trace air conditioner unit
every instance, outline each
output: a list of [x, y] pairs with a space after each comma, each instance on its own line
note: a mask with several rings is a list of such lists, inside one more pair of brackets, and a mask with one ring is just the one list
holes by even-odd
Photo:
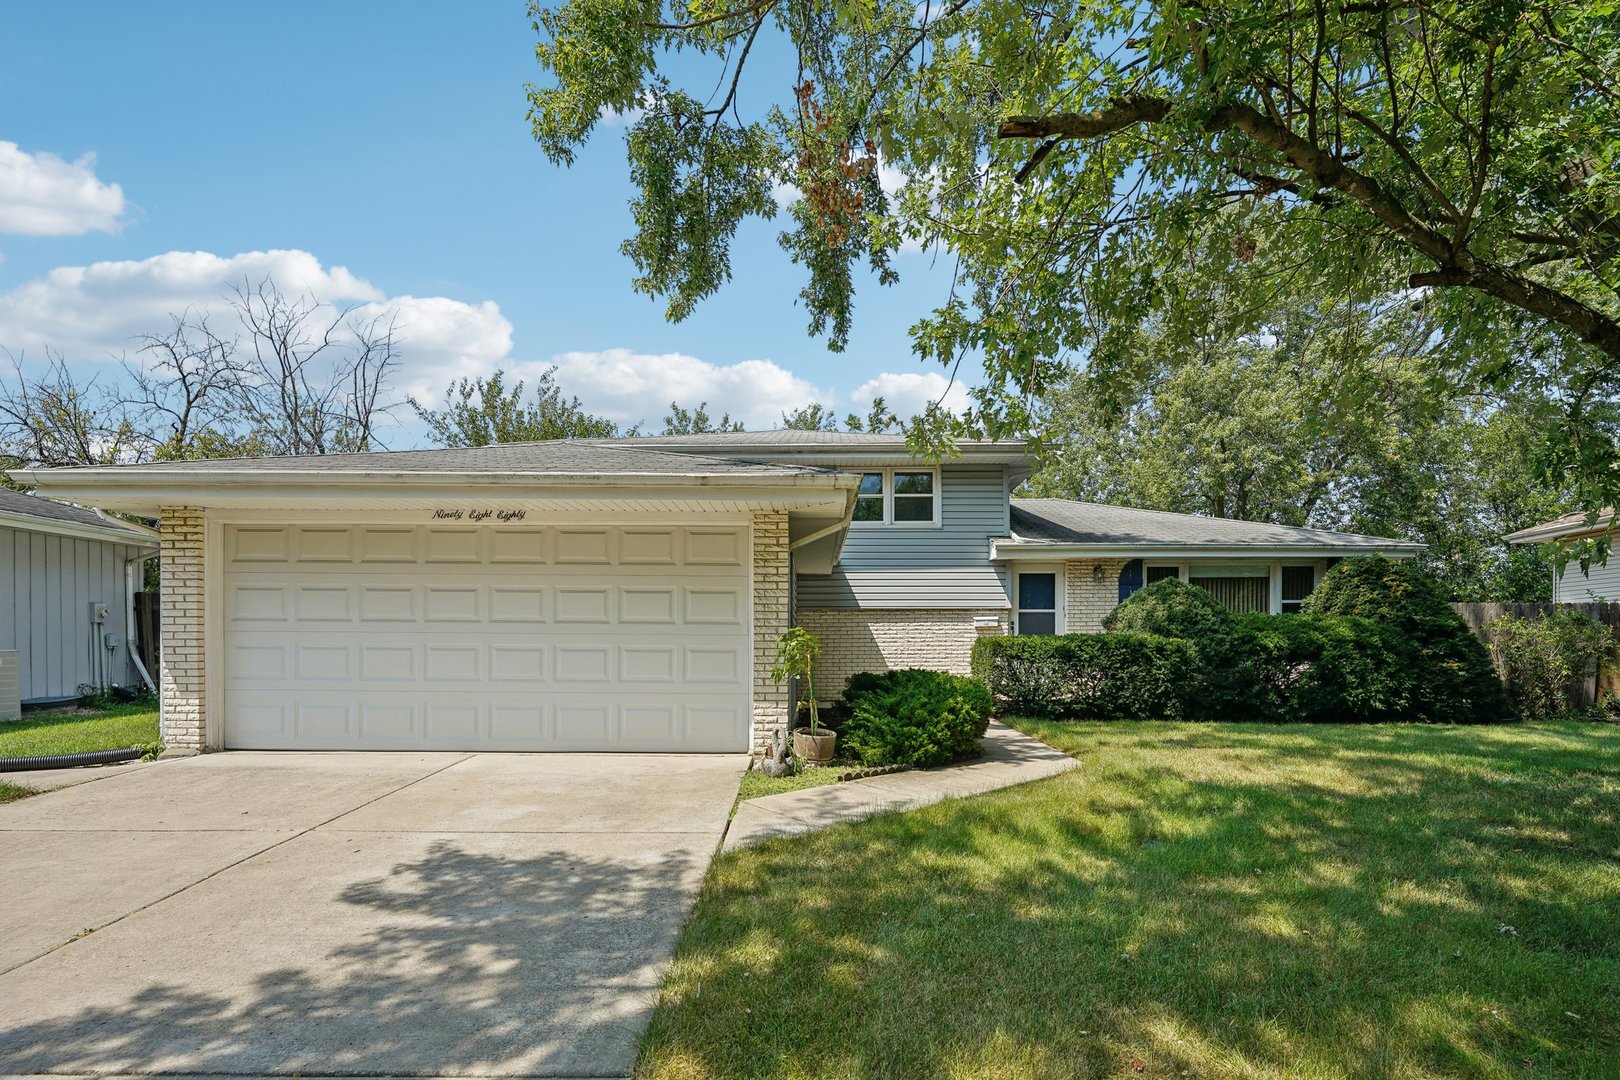
[[19, 655], [16, 650], [0, 650], [0, 722], [18, 719], [21, 715], [20, 694], [20, 666]]

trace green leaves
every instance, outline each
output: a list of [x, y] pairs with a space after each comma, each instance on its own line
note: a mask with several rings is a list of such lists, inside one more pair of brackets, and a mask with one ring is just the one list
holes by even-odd
[[[552, 159], [565, 164], [604, 113], [642, 111], [627, 140], [636, 231], [623, 248], [637, 266], [636, 289], [664, 298], [677, 320], [730, 279], [729, 246], [744, 219], [774, 216], [773, 190], [792, 205], [782, 249], [806, 274], [800, 294], [812, 333], [841, 349], [854, 322], [858, 288], [895, 281], [899, 243], [916, 243], [957, 263], [956, 287], [913, 324], [918, 356], [948, 365], [973, 352], [987, 374], [970, 424], [1024, 422], [1075, 368], [1085, 368], [1097, 399], [1126, 404], [1139, 387], [1135, 343], [1177, 301], [1167, 280], [1186, 273], [1224, 275], [1240, 246], [1223, 242], [1235, 219], [1255, 213], [1274, 220], [1293, 258], [1273, 260], [1252, 296], [1257, 309], [1278, 294], [1424, 302], [1414, 326], [1431, 325], [1469, 347], [1452, 355], [1449, 372], [1465, 389], [1523, 387], [1526, 368], [1493, 362], [1536, 333], [1557, 341], [1562, 360], [1547, 386], [1566, 414], [1547, 467], [1576, 471], [1582, 500], [1615, 501], [1620, 492], [1610, 408], [1620, 356], [1620, 98], [1620, 31], [1609, 3], [1567, 5], [1548, 0], [1416, 0], [1394, 4], [1281, 5], [1272, 0], [1028, 5], [1010, 0], [839, 0], [825, 4], [577, 0], [532, 9], [545, 40], [536, 55], [553, 84], [529, 92], [535, 135]], [[1007, 117], [1095, 113], [1124, 98], [1163, 106], [1085, 138], [998, 138]], [[879, 163], [870, 175], [838, 174], [871, 143]]]

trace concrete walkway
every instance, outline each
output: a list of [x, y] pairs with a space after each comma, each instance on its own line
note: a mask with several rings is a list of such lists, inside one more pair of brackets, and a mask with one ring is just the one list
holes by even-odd
[[974, 795], [1057, 775], [1078, 767], [1079, 761], [1044, 743], [993, 721], [983, 741], [984, 756], [969, 763], [934, 770], [906, 772], [794, 791], [745, 801], [739, 806], [723, 841], [722, 850], [731, 850], [774, 838], [802, 834], [842, 822], [921, 807], [947, 799]]
[[232, 753], [113, 769], [91, 782], [0, 805], [0, 1075], [153, 1075], [623, 1076], [629, 1071], [676, 939], [720, 838], [745, 760], [739, 755]]

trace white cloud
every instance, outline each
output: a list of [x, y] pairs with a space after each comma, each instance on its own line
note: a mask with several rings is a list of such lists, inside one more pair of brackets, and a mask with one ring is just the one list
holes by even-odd
[[356, 309], [355, 315], [365, 321], [380, 316], [385, 322], [393, 318], [402, 365], [393, 386], [401, 395], [412, 396], [425, 403], [441, 401], [446, 386], [455, 379], [488, 374], [504, 363], [512, 350], [512, 326], [494, 301], [471, 304], [443, 297], [417, 297], [405, 295], [367, 304]]
[[223, 312], [227, 309], [224, 299], [232, 286], [271, 277], [287, 296], [311, 295], [330, 303], [383, 301], [383, 292], [341, 267], [323, 268], [316, 256], [298, 250], [276, 250], [223, 257], [205, 252], [170, 252], [137, 261], [112, 261], [53, 269], [45, 276], [0, 295], [0, 345], [15, 352], [49, 346], [76, 360], [100, 359], [126, 351], [136, 335], [163, 330], [171, 314], [191, 310]]
[[770, 360], [751, 359], [729, 364], [716, 364], [680, 353], [649, 354], [618, 348], [594, 352], [568, 352], [543, 363], [531, 362], [511, 366], [514, 372], [530, 379], [554, 363], [558, 368], [556, 379], [567, 395], [577, 395], [588, 410], [627, 425], [645, 420], [647, 432], [656, 434], [672, 400], [688, 408], [707, 400], [709, 414], [716, 419], [725, 411], [752, 430], [779, 427], [782, 414], [815, 400], [828, 401], [831, 396]]
[[815, 401], [831, 403], [835, 396], [766, 358], [718, 364], [680, 353], [648, 354], [621, 348], [560, 354], [545, 361], [513, 358], [513, 327], [493, 300], [472, 303], [441, 296], [391, 295], [341, 266], [323, 266], [317, 257], [305, 251], [284, 250], [220, 256], [205, 252], [171, 252], [142, 260], [64, 267], [0, 295], [0, 347], [37, 356], [48, 345], [76, 364], [136, 354], [138, 335], [165, 330], [173, 312], [209, 313], [216, 332], [230, 334], [234, 324], [227, 298], [232, 286], [271, 277], [286, 296], [309, 296], [334, 305], [354, 305], [358, 319], [394, 318], [401, 364], [392, 381], [394, 392], [436, 405], [455, 378], [486, 376], [501, 367], [532, 385], [542, 371], [555, 364], [559, 386], [591, 411], [626, 425], [644, 421], [648, 431], [657, 431], [672, 399], [688, 408], [705, 401], [715, 419], [727, 412], [755, 430], [778, 426], [783, 413]]
[[114, 232], [120, 228], [127, 205], [121, 186], [96, 178], [94, 154], [87, 154], [72, 162], [47, 152], [30, 154], [11, 141], [0, 141], [0, 233], [31, 235], [80, 235], [91, 231]]
[[851, 404], [864, 408], [876, 397], [883, 397], [892, 413], [904, 418], [922, 413], [929, 403], [939, 400], [943, 394], [943, 405], [951, 412], [960, 413], [967, 409], [971, 402], [965, 386], [958, 380], [953, 386], [945, 376], [937, 372], [884, 372], [859, 386], [851, 395]]

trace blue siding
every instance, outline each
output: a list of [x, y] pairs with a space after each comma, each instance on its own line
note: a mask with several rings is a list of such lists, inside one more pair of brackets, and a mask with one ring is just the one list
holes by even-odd
[[990, 538], [1008, 535], [1008, 493], [1006, 468], [999, 465], [963, 465], [946, 463], [941, 466], [941, 525], [935, 529], [856, 524], [851, 527], [838, 565], [830, 575], [800, 575], [797, 579], [797, 606], [804, 610], [866, 608], [1009, 608], [1006, 570], [988, 563]]

